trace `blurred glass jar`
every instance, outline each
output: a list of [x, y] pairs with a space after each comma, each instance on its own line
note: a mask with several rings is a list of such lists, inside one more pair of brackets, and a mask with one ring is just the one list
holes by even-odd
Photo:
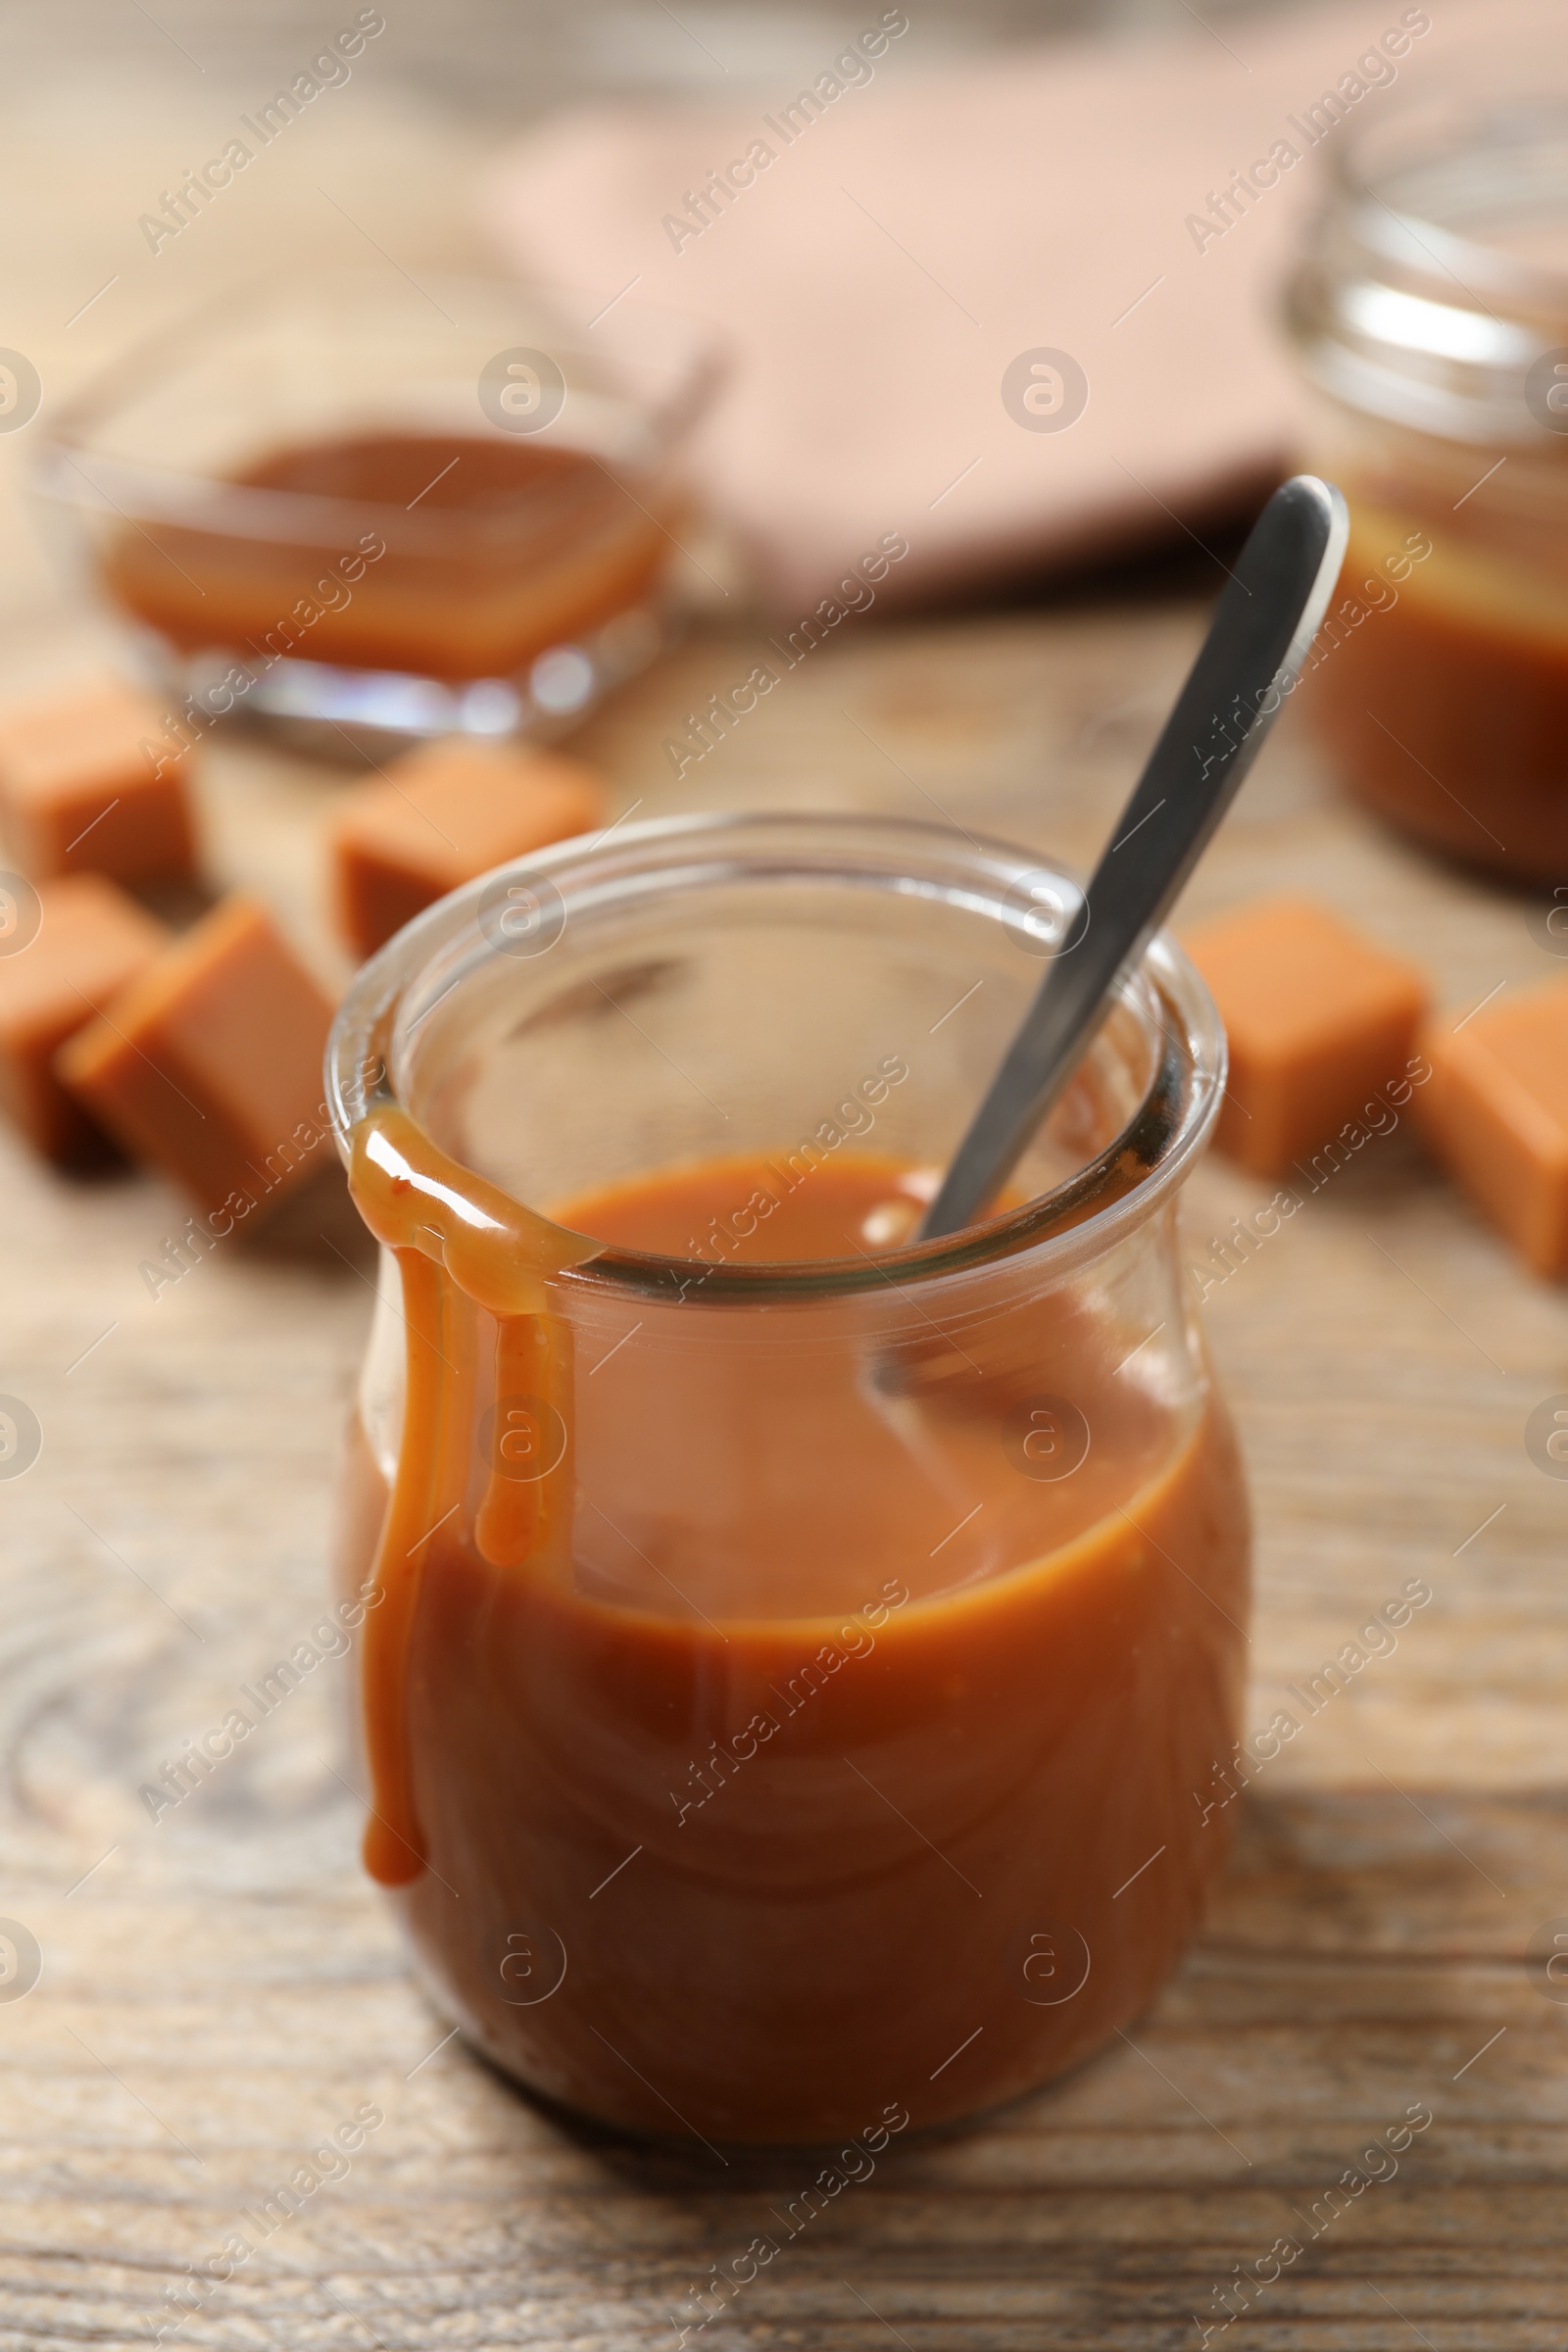
[[1289, 292], [1289, 322], [1313, 391], [1304, 462], [1343, 485], [1351, 509], [1351, 534], [1341, 588], [1310, 671], [1305, 699], [1348, 784], [1389, 821], [1464, 862], [1526, 879], [1568, 875], [1568, 104], [1558, 100], [1472, 103], [1451, 97], [1390, 117], [1339, 153], [1331, 190]]
[[681, 460], [718, 377], [713, 348], [692, 323], [629, 303], [577, 322], [563, 298], [508, 283], [442, 279], [422, 288], [394, 275], [336, 271], [240, 290], [122, 361], [62, 415], [40, 448], [33, 483], [65, 529], [66, 553], [136, 631], [155, 676], [189, 703], [193, 731], [237, 710], [322, 754], [444, 733], [551, 735], [577, 721], [605, 689], [651, 660], [663, 639], [671, 563], [692, 522]]

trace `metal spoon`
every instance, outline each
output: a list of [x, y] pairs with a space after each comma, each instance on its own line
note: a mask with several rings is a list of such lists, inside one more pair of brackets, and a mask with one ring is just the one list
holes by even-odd
[[1336, 583], [1348, 538], [1348, 513], [1340, 490], [1315, 476], [1298, 474], [1270, 498], [1243, 550], [1192, 670], [1087, 888], [1083, 902], [918, 1230], [922, 1241], [956, 1231], [981, 1216], [1010, 1173], [1106, 1015], [1116, 980], [1161, 925], [1238, 790], [1296, 677]]

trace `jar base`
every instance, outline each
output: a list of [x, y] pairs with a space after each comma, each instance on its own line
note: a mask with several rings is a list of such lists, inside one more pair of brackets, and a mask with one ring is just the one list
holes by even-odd
[[[736, 2185], [774, 2181], [774, 2168], [826, 2166], [847, 2152], [854, 2130], [798, 2139], [717, 2140], [672, 2131], [667, 2134], [633, 2124], [612, 2121], [539, 2087], [496, 2056], [470, 2029], [434, 2000], [420, 1984], [435, 2020], [455, 2032], [465, 2051], [505, 2088], [578, 2143], [633, 2174], [651, 2187], [656, 2170], [711, 2184], [714, 2160], [741, 2177]], [[1118, 2028], [1112, 2025], [1093, 2044], [1037, 2080], [959, 2112], [907, 2121], [889, 2140], [885, 2153], [967, 2137], [1097, 2063], [1116, 2037]], [[1132, 2010], [1122, 2024], [1132, 2026], [1152, 2005], [1147, 2002]], [[849, 2182], [868, 2176], [852, 2174]]]

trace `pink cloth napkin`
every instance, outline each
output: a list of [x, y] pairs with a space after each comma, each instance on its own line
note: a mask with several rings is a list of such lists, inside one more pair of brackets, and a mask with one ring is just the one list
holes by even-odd
[[[507, 155], [484, 193], [488, 223], [519, 272], [697, 316], [717, 329], [732, 353], [732, 376], [696, 452], [700, 485], [752, 550], [765, 590], [785, 609], [806, 609], [862, 555], [902, 541], [878, 593], [906, 600], [1172, 532], [1260, 490], [1290, 461], [1298, 394], [1277, 319], [1279, 293], [1333, 145], [1409, 95], [1463, 73], [1479, 32], [1505, 64], [1514, 17], [1503, 0], [1385, 0], [1258, 20], [1234, 13], [1178, 40], [1039, 46], [956, 67], [924, 58], [919, 17], [871, 4], [862, 29], [799, 85], [743, 105], [594, 108], [555, 119]], [[1563, 26], [1526, 7], [1534, 30], [1514, 50], [1523, 87], [1563, 62]]]

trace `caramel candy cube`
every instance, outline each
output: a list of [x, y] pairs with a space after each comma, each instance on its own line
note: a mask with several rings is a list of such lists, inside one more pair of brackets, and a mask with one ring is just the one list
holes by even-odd
[[25, 942], [0, 956], [0, 1107], [40, 1152], [63, 1165], [83, 1165], [112, 1156], [110, 1140], [62, 1087], [52, 1065], [58, 1050], [159, 955], [172, 935], [114, 883], [93, 873], [43, 881], [32, 906], [29, 894], [5, 893], [14, 919], [5, 936]]
[[1364, 937], [1324, 906], [1305, 898], [1283, 896], [1252, 904], [1194, 930], [1183, 942], [1213, 997], [1230, 1040], [1230, 1069], [1215, 1140], [1226, 1153], [1253, 1173], [1278, 1177], [1314, 1152], [1393, 1081], [1405, 1083], [1414, 1034], [1429, 998], [1421, 971]]
[[1420, 1120], [1435, 1152], [1533, 1269], [1553, 1278], [1568, 1272], [1568, 980], [1555, 980], [1499, 998], [1453, 1026], [1446, 1014], [1428, 1022], [1419, 1041], [1433, 1075], [1417, 1097]]
[[275, 1206], [286, 1192], [332, 1157], [322, 1095], [322, 1058], [333, 1008], [261, 905], [235, 893], [172, 945], [114, 1004], [64, 1047], [55, 1065], [70, 1090], [129, 1151], [166, 1172], [208, 1214], [226, 1209], [230, 1220]]
[[0, 823], [9, 856], [32, 881], [70, 871], [89, 870], [124, 878], [189, 874], [194, 864], [195, 843], [185, 785], [185, 760], [168, 741], [166, 717], [155, 700], [114, 679], [0, 713]]
[[456, 738], [412, 752], [396, 761], [382, 780], [364, 783], [349, 796], [332, 824], [330, 846], [334, 916], [344, 942], [360, 956], [368, 956], [417, 913], [452, 890], [498, 865], [604, 823], [605, 792], [598, 774], [578, 761], [534, 749], [482, 745]]

